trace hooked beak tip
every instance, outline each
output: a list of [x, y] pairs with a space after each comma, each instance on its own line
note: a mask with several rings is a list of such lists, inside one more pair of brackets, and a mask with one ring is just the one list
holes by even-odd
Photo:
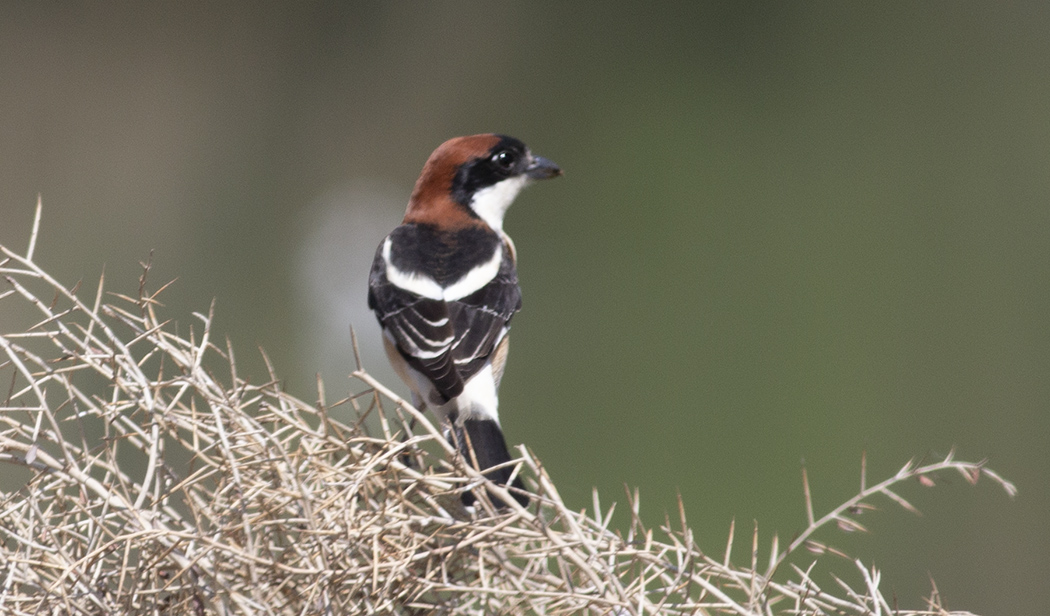
[[530, 178], [535, 180], [552, 178], [563, 175], [562, 169], [555, 163], [545, 158], [535, 155], [526, 170], [526, 175]]

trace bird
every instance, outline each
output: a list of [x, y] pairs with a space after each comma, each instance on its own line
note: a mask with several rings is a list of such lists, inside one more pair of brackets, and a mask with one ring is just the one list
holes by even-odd
[[[382, 330], [385, 351], [396, 372], [412, 392], [413, 403], [420, 411], [429, 408], [444, 422], [445, 435], [466, 461], [495, 483], [506, 487], [514, 469], [509, 465], [489, 470], [512, 460], [499, 422], [498, 389], [507, 363], [510, 320], [523, 304], [517, 274], [515, 245], [503, 229], [504, 215], [520, 191], [532, 182], [563, 175], [561, 168], [550, 160], [533, 154], [520, 139], [498, 134], [479, 134], [448, 139], [433, 151], [425, 163], [409, 199], [403, 221], [379, 244], [369, 275], [368, 306], [375, 314]], [[511, 494], [523, 507], [529, 504], [520, 476], [514, 479]], [[469, 490], [462, 495], [464, 505], [471, 506], [476, 498]]]

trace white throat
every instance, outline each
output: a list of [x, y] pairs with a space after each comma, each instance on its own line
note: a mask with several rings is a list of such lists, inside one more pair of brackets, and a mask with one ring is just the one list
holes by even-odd
[[528, 176], [521, 175], [503, 180], [491, 186], [476, 191], [470, 204], [471, 209], [494, 230], [501, 232], [504, 217], [507, 210], [517, 195], [528, 182]]

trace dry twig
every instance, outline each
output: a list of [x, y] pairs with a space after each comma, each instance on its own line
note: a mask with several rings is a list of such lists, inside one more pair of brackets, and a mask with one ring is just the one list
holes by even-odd
[[[759, 572], [757, 535], [746, 567], [702, 553], [680, 506], [678, 527], [645, 528], [639, 518], [637, 494], [630, 498], [631, 522], [626, 537], [609, 529], [612, 508], [603, 515], [595, 492], [593, 517], [568, 509], [538, 459], [522, 450], [521, 471], [533, 487], [535, 505], [525, 510], [503, 493], [511, 509], [495, 510], [481, 489], [476, 512], [463, 509], [459, 494], [486, 481], [461, 461], [430, 420], [359, 369], [362, 392], [330, 405], [319, 382], [317, 405], [283, 393], [271, 368], [270, 382], [255, 386], [238, 377], [231, 343], [216, 346], [211, 313], [195, 315], [202, 325], [183, 338], [158, 313], [156, 294], [147, 293], [145, 273], [137, 296], [104, 301], [103, 279], [88, 304], [48, 275], [33, 259], [37, 226], [25, 256], [0, 246], [0, 312], [29, 307], [37, 316], [1, 336], [0, 463], [27, 468], [22, 488], [0, 495], [0, 612], [7, 614], [643, 614], [945, 614], [935, 595], [919, 610], [892, 612], [879, 589], [879, 572], [856, 562], [863, 584], [831, 591], [818, 588], [805, 568], [777, 571], [802, 546], [820, 550], [812, 534], [833, 524], [855, 526], [847, 514], [881, 494], [911, 510], [915, 509], [891, 488], [908, 479], [955, 469], [973, 483], [982, 474], [1012, 493], [1013, 486], [981, 465], [947, 459], [920, 467], [910, 463], [892, 478], [867, 488], [818, 520], [813, 514], [806, 481], [807, 528], [782, 553], [774, 539], [768, 570]], [[339, 406], [379, 418], [383, 434], [371, 436], [362, 421], [349, 425], [332, 418]]]

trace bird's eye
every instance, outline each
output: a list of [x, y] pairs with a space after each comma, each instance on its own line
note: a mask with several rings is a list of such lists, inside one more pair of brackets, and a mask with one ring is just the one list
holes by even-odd
[[507, 171], [512, 169], [516, 161], [515, 155], [511, 152], [507, 150], [503, 150], [493, 155], [491, 160], [501, 169]]

